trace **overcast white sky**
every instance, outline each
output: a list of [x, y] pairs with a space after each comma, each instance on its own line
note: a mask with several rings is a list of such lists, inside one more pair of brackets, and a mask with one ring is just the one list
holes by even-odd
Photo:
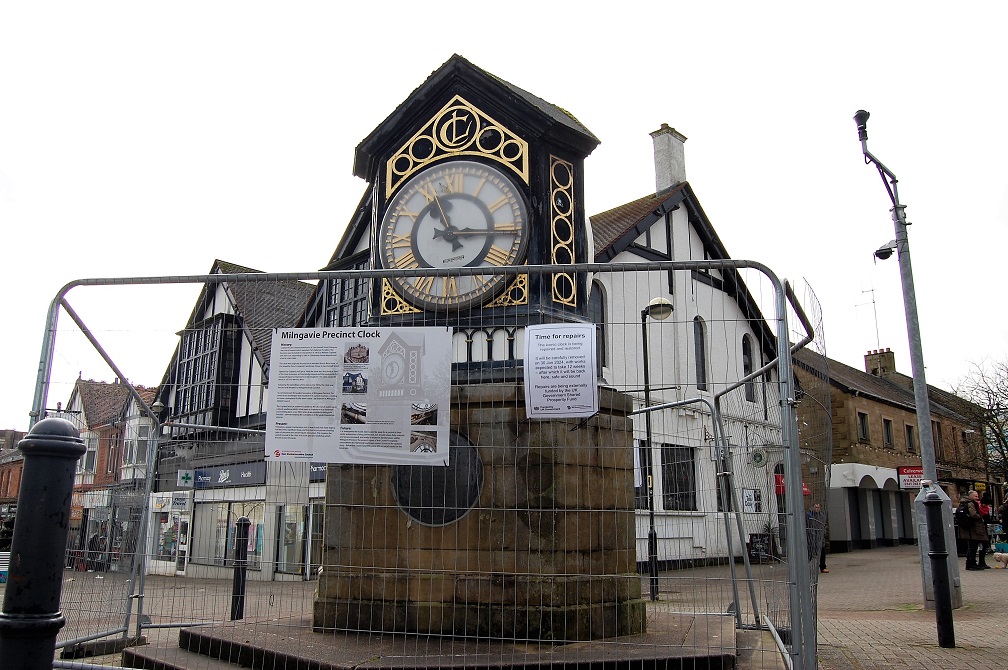
[[[810, 282], [823, 307], [828, 356], [860, 368], [867, 349], [892, 347], [901, 371], [911, 372], [896, 259], [874, 265], [872, 252], [894, 236], [887, 195], [876, 170], [863, 163], [852, 116], [859, 107], [870, 111], [869, 148], [899, 177], [901, 200], [906, 203], [928, 381], [945, 388], [962, 377], [971, 361], [1005, 357], [1008, 334], [1002, 275], [1008, 230], [1008, 143], [1005, 75], [1008, 2], [687, 3], [474, 3], [0, 2], [0, 277], [2, 292], [0, 428], [27, 429], [48, 302], [66, 282], [83, 277], [203, 274], [217, 257], [270, 272], [316, 270], [327, 262], [366, 185], [351, 174], [354, 146], [453, 53], [575, 114], [603, 143], [586, 161], [586, 211], [598, 213], [655, 190], [650, 132], [667, 123], [686, 135], [686, 175], [732, 257], [764, 261], [782, 277]], [[128, 310], [139, 322], [162, 301], [153, 292], [74, 289], [68, 299], [89, 323], [106, 310]], [[158, 345], [123, 371], [137, 384], [158, 384], [171, 352]], [[56, 362], [66, 378], [113, 379], [101, 362], [59, 350]], [[183, 326], [196, 292], [190, 288], [169, 316], [166, 336]], [[134, 332], [102, 332], [106, 348], [137, 343]], [[48, 404], [69, 399], [67, 385], [54, 387]]]

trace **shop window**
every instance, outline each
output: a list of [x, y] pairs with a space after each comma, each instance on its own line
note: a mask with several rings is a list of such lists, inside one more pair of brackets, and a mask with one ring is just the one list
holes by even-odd
[[296, 574], [304, 574], [304, 564], [306, 553], [305, 547], [308, 507], [303, 505], [287, 505], [278, 510], [279, 521], [278, 525], [279, 535], [277, 562], [277, 571], [281, 573]]
[[[214, 538], [213, 561], [214, 565], [233, 565], [237, 520], [244, 516], [251, 521], [247, 543], [248, 555], [248, 568], [253, 569], [260, 569], [263, 555], [264, 534], [264, 501], [240, 501], [237, 502], [209, 503], [205, 505], [211, 508], [210, 516]], [[190, 561], [194, 562], [198, 559], [194, 555]]]

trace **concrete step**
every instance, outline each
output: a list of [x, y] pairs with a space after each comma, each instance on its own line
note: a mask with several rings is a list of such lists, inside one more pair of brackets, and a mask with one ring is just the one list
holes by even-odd
[[[552, 670], [594, 667], [624, 667], [690, 669], [698, 668], [727, 669], [736, 667], [737, 639], [732, 616], [651, 614], [645, 635], [570, 643], [494, 641], [444, 637], [332, 632], [315, 633], [304, 620], [223, 624], [180, 630], [177, 648], [166, 643], [124, 650], [122, 666], [155, 670], [233, 670], [238, 667], [259, 670], [397, 670], [441, 668], [483, 668], [497, 670], [548, 668]], [[774, 658], [773, 654], [751, 651], [746, 656], [752, 660]], [[749, 639], [754, 650], [763, 644], [762, 638]], [[756, 661], [746, 670], [765, 670]]]

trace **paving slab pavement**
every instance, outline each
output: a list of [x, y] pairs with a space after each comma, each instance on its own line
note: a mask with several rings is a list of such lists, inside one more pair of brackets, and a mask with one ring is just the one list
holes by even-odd
[[1008, 666], [1008, 621], [1004, 615], [1008, 605], [1008, 569], [964, 571], [964, 559], [958, 558], [962, 583], [963, 606], [952, 611], [956, 648], [939, 648], [934, 610], [924, 610], [919, 549], [915, 545], [828, 555], [829, 573], [818, 575], [818, 659], [822, 670], [882, 670], [938, 668], [948, 669], [991, 670]]
[[[957, 647], [945, 649], [938, 647], [935, 612], [923, 609], [919, 550], [915, 545], [828, 555], [829, 573], [818, 575], [818, 657], [821, 670], [892, 670], [933, 668], [975, 670], [994, 670], [1008, 666], [1008, 623], [1002, 613], [1008, 608], [1008, 568], [966, 572], [963, 558], [958, 558], [963, 588], [963, 606], [952, 613]], [[79, 661], [89, 665], [120, 665], [120, 654], [86, 658]], [[177, 637], [178, 629], [153, 629], [146, 632], [151, 641]], [[311, 583], [304, 585], [307, 598]]]

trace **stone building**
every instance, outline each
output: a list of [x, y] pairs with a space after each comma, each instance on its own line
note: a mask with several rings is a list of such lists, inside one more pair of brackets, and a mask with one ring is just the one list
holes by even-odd
[[[922, 465], [912, 378], [895, 371], [895, 353], [886, 349], [869, 351], [864, 358], [864, 371], [831, 359], [824, 359], [829, 375], [833, 442], [827, 501], [830, 546], [833, 551], [846, 551], [917, 542], [913, 505], [918, 489], [904, 490], [900, 488], [898, 468]], [[972, 425], [967, 417], [953, 409], [955, 402], [965, 402], [951, 394], [929, 386], [930, 408], [939, 483], [955, 504], [966, 491], [985, 479], [979, 426]], [[823, 368], [823, 357], [804, 349], [795, 355], [795, 375], [800, 384], [809, 382], [809, 370]], [[799, 404], [799, 433], [803, 424], [802, 414], [813, 409]]]

